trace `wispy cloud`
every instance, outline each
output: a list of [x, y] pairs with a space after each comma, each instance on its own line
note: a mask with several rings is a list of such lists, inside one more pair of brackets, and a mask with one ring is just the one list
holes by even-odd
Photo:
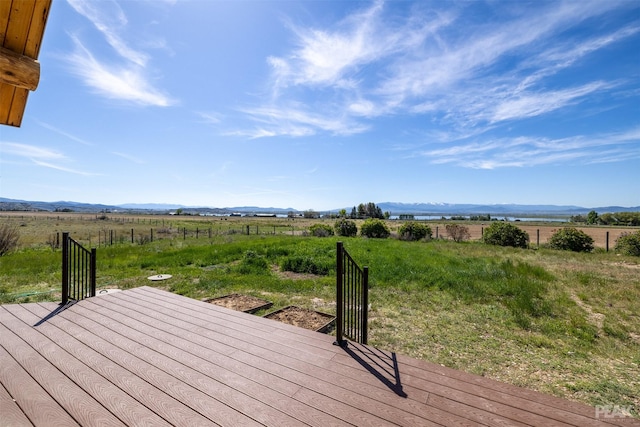
[[6, 154], [31, 159], [44, 159], [49, 160], [60, 159], [64, 159], [65, 157], [62, 153], [48, 148], [25, 144], [8, 142], [0, 142], [0, 151]]
[[64, 131], [53, 126], [47, 123], [39, 121], [37, 121], [38, 124], [43, 127], [61, 135], [67, 138], [77, 142], [81, 144], [90, 146], [93, 145], [93, 144], [84, 140], [83, 139]]
[[479, 20], [474, 11], [477, 3], [454, 4], [440, 3], [438, 7], [417, 3], [400, 10], [378, 0], [330, 26], [309, 28], [289, 23], [295, 40], [289, 53], [268, 57], [267, 62], [271, 67], [271, 97], [263, 104], [241, 110], [254, 125], [232, 133], [252, 138], [282, 136], [302, 137], [324, 132], [336, 135], [349, 135], [369, 131], [371, 119], [410, 114], [424, 117], [444, 134], [463, 135], [459, 139], [488, 132], [499, 126], [577, 106], [589, 100], [593, 94], [601, 94], [619, 86], [621, 82], [587, 77], [558, 86], [548, 81], [556, 75], [577, 65], [588, 56], [638, 33], [640, 26], [632, 25], [607, 31], [604, 26], [594, 34], [566, 35], [567, 31], [589, 20], [621, 7], [621, 3], [596, 1], [537, 3], [533, 6], [517, 3], [491, 10], [497, 19]]
[[304, 106], [277, 107], [273, 106], [265, 106], [251, 109], [246, 109], [242, 111], [251, 116], [254, 122], [259, 123], [255, 128], [241, 131], [234, 131], [230, 133], [251, 138], [258, 138], [278, 136], [289, 136], [294, 137], [309, 136], [321, 132], [327, 132], [337, 135], [347, 135], [364, 132], [368, 127], [348, 117], [342, 116], [333, 116], [308, 112]]
[[545, 114], [578, 102], [584, 97], [595, 92], [610, 88], [615, 85], [602, 82], [594, 82], [579, 87], [553, 91], [547, 91], [539, 93], [529, 93], [523, 94], [515, 98], [509, 98], [500, 103], [492, 110], [487, 118], [488, 122], [498, 122], [513, 119], [520, 119]]
[[34, 159], [32, 160], [36, 165], [60, 171], [78, 175], [87, 176], [98, 176], [101, 174], [87, 172], [74, 169], [55, 164]]
[[154, 106], [165, 107], [175, 104], [174, 100], [151, 85], [146, 76], [143, 69], [135, 65], [127, 64], [123, 66], [106, 64], [96, 59], [93, 55], [81, 42], [77, 37], [72, 36], [76, 48], [74, 52], [66, 57], [67, 61], [72, 65], [71, 70], [83, 79], [84, 83], [93, 89], [99, 94], [107, 98], [127, 101], [146, 106]]
[[81, 171], [69, 168], [53, 162], [61, 162], [68, 161], [67, 157], [63, 154], [57, 151], [47, 148], [39, 146], [19, 143], [5, 142], [0, 142], [0, 150], [3, 154], [28, 159], [34, 164], [39, 166], [58, 170], [70, 173], [88, 176], [96, 175], [96, 174]]
[[120, 157], [133, 163], [139, 164], [143, 164], [147, 163], [146, 161], [125, 153], [119, 152], [112, 152], [113, 155]]
[[117, 54], [138, 65], [144, 67], [148, 61], [149, 57], [146, 53], [133, 49], [122, 38], [119, 32], [127, 25], [128, 21], [122, 9], [116, 1], [107, 1], [97, 2], [89, 0], [67, 0], [77, 13], [81, 14], [91, 22], [100, 33], [102, 33], [109, 45], [115, 50]]
[[222, 114], [215, 112], [207, 111], [209, 112], [198, 112], [196, 113], [200, 118], [204, 120], [205, 123], [217, 125], [218, 124], [222, 122], [223, 116]]
[[[96, 93], [109, 99], [122, 100], [144, 106], [154, 106], [165, 107], [177, 103], [170, 96], [155, 87], [151, 81], [147, 68], [151, 57], [148, 53], [138, 49], [132, 48], [123, 35], [128, 27], [128, 20], [122, 9], [116, 1], [105, 1], [99, 2], [84, 0], [67, 0], [74, 10], [83, 16], [101, 33], [108, 44], [119, 57], [120, 61], [110, 63], [104, 60], [98, 59], [92, 50], [87, 47], [77, 34], [71, 35], [75, 48], [73, 52], [65, 56], [65, 60], [71, 65], [70, 71], [80, 77], [86, 85], [92, 88]], [[156, 45], [164, 46], [164, 42], [154, 43], [147, 40], [140, 43], [147, 47]]]
[[623, 132], [589, 136], [576, 136], [569, 138], [552, 139], [541, 137], [496, 138], [479, 139], [442, 148], [423, 151], [419, 154], [435, 164], [452, 164], [458, 166], [477, 169], [493, 169], [505, 167], [527, 167], [565, 162], [579, 162], [585, 164], [629, 160], [640, 158], [640, 127]]

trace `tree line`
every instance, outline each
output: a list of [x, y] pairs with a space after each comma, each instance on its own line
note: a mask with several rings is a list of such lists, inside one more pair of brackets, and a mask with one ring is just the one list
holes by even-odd
[[598, 214], [596, 211], [592, 210], [586, 215], [577, 215], [569, 217], [571, 222], [580, 223], [585, 223], [591, 225], [605, 225], [640, 226], [640, 212], [622, 212]]

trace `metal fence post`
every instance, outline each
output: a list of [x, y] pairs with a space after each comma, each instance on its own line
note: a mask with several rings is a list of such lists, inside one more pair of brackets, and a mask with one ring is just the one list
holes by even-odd
[[92, 297], [96, 295], [96, 258], [97, 252], [96, 248], [92, 248], [91, 250], [90, 267], [90, 291], [91, 289], [90, 296]]
[[344, 346], [343, 333], [343, 318], [344, 314], [343, 299], [343, 242], [337, 242], [337, 256], [336, 260], [337, 264], [336, 273], [336, 291], [337, 295], [336, 314], [336, 338], [335, 345]]
[[68, 266], [69, 262], [68, 246], [69, 232], [63, 232], [62, 243], [62, 305], [66, 305], [68, 301], [69, 283], [69, 270]]
[[368, 270], [369, 270], [367, 266], [364, 266], [363, 269], [362, 297], [362, 323], [361, 328], [362, 344], [367, 344], [368, 334], [367, 332], [368, 328]]

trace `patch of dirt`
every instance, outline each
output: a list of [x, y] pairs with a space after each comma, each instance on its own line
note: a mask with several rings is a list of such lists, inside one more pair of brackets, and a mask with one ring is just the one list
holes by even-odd
[[290, 306], [264, 316], [264, 317], [299, 327], [316, 331], [324, 329], [326, 325], [334, 319], [334, 316], [327, 314], [318, 312], [295, 306]]
[[640, 264], [633, 264], [625, 262], [616, 262], [611, 265], [618, 266], [634, 269], [640, 269]]
[[570, 297], [577, 305], [587, 312], [588, 317], [588, 321], [594, 325], [598, 328], [599, 332], [602, 332], [603, 325], [605, 317], [605, 315], [601, 313], [597, 313], [593, 311], [592, 307], [582, 301], [577, 295], [571, 294]]
[[266, 308], [273, 304], [268, 301], [248, 295], [238, 294], [231, 294], [222, 297], [205, 300], [207, 302], [220, 306], [238, 311], [249, 312], [256, 311], [261, 308]]
[[271, 268], [272, 273], [276, 275], [277, 277], [282, 279], [299, 280], [316, 279], [322, 277], [322, 276], [306, 273], [297, 273], [289, 271], [281, 271], [277, 265], [273, 265]]

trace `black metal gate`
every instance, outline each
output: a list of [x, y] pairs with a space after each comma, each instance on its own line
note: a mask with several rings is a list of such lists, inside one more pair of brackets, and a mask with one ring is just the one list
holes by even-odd
[[337, 300], [336, 331], [336, 344], [342, 346], [347, 344], [346, 338], [367, 345], [368, 305], [368, 267], [360, 268], [351, 257], [344, 248], [342, 242], [337, 242], [337, 272], [336, 276]]
[[70, 237], [68, 232], [64, 232], [62, 242], [62, 304], [64, 305], [71, 301], [78, 301], [88, 297], [95, 296], [96, 290], [96, 248], [88, 250]]

